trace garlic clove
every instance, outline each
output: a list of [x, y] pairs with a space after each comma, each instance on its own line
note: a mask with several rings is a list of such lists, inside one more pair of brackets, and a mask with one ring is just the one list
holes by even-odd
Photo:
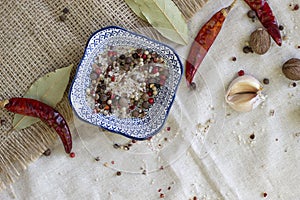
[[263, 88], [262, 84], [256, 79], [252, 76], [248, 75], [244, 75], [244, 76], [237, 77], [237, 78], [233, 80], [229, 86], [228, 91], [227, 91], [225, 100], [234, 110], [242, 112], [246, 112], [250, 111], [254, 109], [261, 103], [265, 100], [265, 98], [261, 91]]
[[251, 92], [257, 92], [257, 90], [262, 90], [263, 88], [263, 86], [257, 79], [252, 76], [248, 75], [243, 75], [245, 76], [240, 76], [233, 80], [229, 86], [228, 94], [227, 95], [230, 93], [230, 95], [238, 93]]
[[244, 93], [242, 94], [237, 94], [230, 96], [228, 96], [228, 100], [233, 103], [237, 104], [247, 102], [249, 101], [257, 95], [256, 93]]
[[235, 110], [241, 112], [248, 112], [254, 109], [261, 103], [265, 100], [264, 96], [253, 93], [248, 93], [244, 94], [239, 94], [228, 98], [228, 104]]

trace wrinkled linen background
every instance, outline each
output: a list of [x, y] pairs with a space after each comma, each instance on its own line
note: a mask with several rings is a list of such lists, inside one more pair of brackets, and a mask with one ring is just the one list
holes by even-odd
[[[299, 199], [300, 167], [299, 154], [300, 128], [300, 103], [299, 86], [292, 88], [288, 86], [292, 82], [283, 76], [280, 66], [291, 57], [300, 57], [300, 50], [296, 48], [300, 43], [299, 29], [297, 27], [300, 22], [300, 11], [291, 11], [288, 0], [269, 1], [280, 24], [285, 25], [284, 33], [288, 37], [280, 48], [272, 41], [271, 49], [263, 56], [242, 53], [242, 48], [253, 30], [262, 26], [258, 21], [253, 22], [245, 16], [249, 9], [243, 1], [238, 1], [236, 6], [227, 17], [223, 28], [196, 75], [197, 91], [188, 91], [183, 76], [176, 98], [165, 127], [171, 126], [170, 132], [165, 131], [153, 137], [151, 141], [139, 142], [126, 152], [114, 149], [110, 143], [117, 141], [126, 141], [122, 137], [106, 132], [101, 131], [76, 119], [72, 125], [76, 157], [72, 159], [65, 155], [59, 140], [52, 150], [52, 154], [48, 157], [43, 156], [35, 162], [31, 164], [19, 180], [0, 194], [0, 199], [149, 199], [159, 199], [162, 192], [165, 199], [192, 199], [195, 195], [199, 199], [240, 199], [244, 200], [263, 199], [262, 193], [267, 192], [267, 199]], [[261, 106], [249, 113], [237, 113], [224, 103], [225, 88], [241, 69], [261, 80], [268, 77], [271, 83], [263, 89], [268, 98]], [[190, 21], [191, 39], [195, 36], [200, 27], [220, 8], [228, 5], [231, 1], [209, 1]], [[189, 48], [168, 43], [175, 48], [184, 63]], [[249, 136], [254, 133], [256, 138], [252, 141]], [[94, 160], [95, 155], [100, 157], [100, 162]], [[165, 137], [171, 138], [167, 141], [160, 141]], [[121, 176], [116, 176], [116, 171], [121, 171]], [[234, 62], [230, 59], [234, 56], [238, 59]], [[274, 110], [274, 116], [270, 115], [270, 110]], [[157, 147], [159, 143], [164, 143], [161, 147]]]

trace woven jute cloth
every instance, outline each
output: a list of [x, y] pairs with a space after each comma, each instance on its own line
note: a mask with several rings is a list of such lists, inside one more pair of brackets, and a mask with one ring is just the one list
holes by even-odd
[[[47, 73], [59, 68], [65, 67], [71, 64], [77, 66], [83, 54], [84, 48], [90, 35], [97, 30], [106, 26], [115, 25], [144, 34], [155, 39], [160, 40], [161, 36], [148, 24], [137, 17], [130, 9], [123, 0], [54, 0], [50, 1], [46, 0], [0, 0], [0, 73], [1, 77], [0, 82], [0, 100], [23, 96], [34, 81]], [[20, 131], [10, 131], [12, 127], [13, 114], [1, 109], [0, 114], [1, 118], [0, 135], [0, 189], [4, 189], [18, 178], [26, 168], [29, 163], [35, 160], [48, 148], [52, 146], [57, 139], [56, 132], [41, 122]], [[205, 4], [209, 0], [174, 0], [174, 2], [179, 8], [187, 20]], [[69, 122], [72, 121], [72, 112], [67, 99], [67, 91], [62, 101], [57, 108]], [[68, 8], [69, 12], [65, 16], [65, 21], [60, 19], [64, 8]], [[74, 68], [72, 75], [76, 69]]]

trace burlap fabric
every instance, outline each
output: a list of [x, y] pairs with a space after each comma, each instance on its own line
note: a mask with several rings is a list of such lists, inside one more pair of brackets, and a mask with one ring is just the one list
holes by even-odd
[[[82, 56], [87, 40], [92, 33], [102, 27], [110, 25], [116, 25], [145, 34], [158, 40], [161, 36], [156, 32], [145, 22], [139, 19], [130, 9], [123, 0], [81, 0], [82, 1], [62, 0], [0, 0], [0, 72], [1, 76], [0, 85], [0, 99], [6, 99], [12, 97], [20, 97], [25, 93], [34, 81], [45, 74], [58, 68], [65, 67], [72, 63], [76, 66], [79, 62]], [[0, 137], [0, 188], [2, 189], [15, 180], [19, 176], [29, 163], [35, 160], [48, 148], [53, 144], [57, 137], [53, 130], [49, 128], [43, 123], [38, 123], [22, 131], [14, 131], [10, 132], [13, 116], [13, 114], [2, 109], [0, 112], [1, 116]], [[202, 7], [207, 0], [174, 0], [187, 19]], [[72, 113], [67, 98], [66, 94], [63, 100], [56, 108], [66, 117], [68, 121], [72, 121]], [[61, 21], [59, 17], [63, 14], [63, 8], [69, 8], [69, 13], [65, 14], [66, 18], [65, 21]]]

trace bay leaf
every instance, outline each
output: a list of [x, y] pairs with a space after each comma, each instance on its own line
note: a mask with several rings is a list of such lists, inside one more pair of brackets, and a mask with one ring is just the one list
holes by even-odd
[[[57, 103], [61, 101], [64, 93], [69, 82], [70, 75], [73, 65], [59, 69], [58, 69], [45, 75], [34, 82], [26, 93], [23, 97], [35, 99], [45, 103], [53, 107], [55, 107]], [[41, 119], [22, 115], [16, 114], [15, 113], [13, 121], [13, 129], [20, 130], [26, 128], [35, 123]]]
[[133, 0], [125, 0], [126, 3], [136, 15], [142, 19], [142, 20], [147, 21], [147, 20], [143, 14], [142, 13], [140, 9], [138, 4]]
[[188, 27], [186, 22], [182, 14], [178, 8], [172, 0], [135, 0], [135, 3], [137, 3], [142, 13], [150, 24], [157, 30], [165, 37], [176, 43], [184, 45], [188, 44]]

